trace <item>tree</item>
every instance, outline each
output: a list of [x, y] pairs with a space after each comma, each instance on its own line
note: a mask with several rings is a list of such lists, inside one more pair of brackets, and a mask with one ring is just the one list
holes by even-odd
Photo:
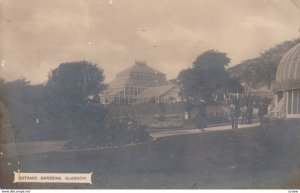
[[230, 77], [228, 83], [228, 91], [230, 92], [237, 93], [241, 93], [244, 89], [240, 83], [239, 79], [235, 77]]
[[[81, 128], [87, 118], [88, 111], [96, 112], [93, 106], [89, 105], [89, 108], [85, 107], [92, 102], [91, 98], [98, 98], [96, 97], [105, 87], [104, 83], [103, 85], [104, 77], [103, 70], [96, 65], [85, 61], [80, 61], [78, 62], [74, 62], [62, 63], [55, 69], [50, 72], [48, 81], [45, 86], [44, 99], [44, 109], [46, 109], [48, 117], [53, 121], [62, 124], [61, 128], [62, 127], [75, 128]], [[103, 114], [104, 108], [101, 108], [98, 103], [98, 115]]]
[[275, 81], [276, 76], [277, 68], [284, 54], [289, 50], [300, 42], [300, 38], [297, 39], [283, 42], [269, 49], [262, 52], [258, 57], [251, 59], [243, 61], [239, 64], [229, 69], [229, 73], [233, 76], [238, 78], [245, 82], [249, 85], [254, 88], [258, 87], [265, 86], [270, 89], [273, 81]]
[[30, 84], [30, 82], [24, 78], [20, 79], [18, 79], [13, 81], [7, 82], [5, 82], [5, 85], [7, 98], [9, 98], [9, 102], [10, 106], [14, 105], [15, 106], [22, 106], [22, 105], [27, 103], [25, 99], [26, 98], [30, 97], [30, 94], [34, 94], [28, 92], [28, 88]]
[[196, 84], [197, 82], [201, 82], [201, 80], [199, 80], [203, 77], [198, 76], [194, 69], [190, 68], [189, 68], [181, 71], [178, 76], [178, 79], [180, 83], [181, 91], [185, 100], [189, 101], [193, 101], [194, 99], [198, 99], [200, 96], [199, 97], [202, 84]]
[[4, 79], [0, 78], [0, 103], [7, 103], [7, 92], [6, 83]]
[[222, 90], [227, 90], [230, 78], [228, 73], [225, 67], [227, 66], [231, 59], [227, 57], [226, 53], [219, 52], [214, 50], [209, 50], [198, 56], [194, 62], [192, 68], [184, 69], [179, 73], [178, 77], [185, 100], [194, 103], [199, 103], [201, 99], [208, 101], [212, 101], [212, 95]]
[[85, 61], [80, 61], [78, 62], [72, 62], [64, 63], [60, 64], [58, 68], [54, 69], [50, 74], [47, 82], [46, 87], [49, 91], [58, 96], [62, 100], [66, 100], [73, 104], [77, 103], [78, 104], [83, 104], [89, 96], [94, 96], [100, 93], [105, 87], [103, 83], [105, 76], [104, 78], [103, 70], [96, 65]]

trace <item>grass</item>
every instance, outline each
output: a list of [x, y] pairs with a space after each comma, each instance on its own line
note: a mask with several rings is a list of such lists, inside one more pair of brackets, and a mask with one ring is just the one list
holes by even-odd
[[26, 188], [143, 188], [265, 188], [299, 188], [300, 154], [300, 131], [299, 124], [291, 124], [287, 123], [279, 125], [270, 125], [254, 128], [206, 133], [163, 138], [151, 143], [131, 147], [92, 151], [64, 152], [56, 152], [25, 155], [20, 158], [22, 172], [65, 172], [76, 173], [93, 172], [93, 185], [69, 184], [23, 184], [19, 187]]

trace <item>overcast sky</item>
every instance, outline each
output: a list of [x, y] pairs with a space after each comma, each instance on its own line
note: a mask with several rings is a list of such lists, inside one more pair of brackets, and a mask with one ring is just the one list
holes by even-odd
[[296, 5], [299, 0], [173, 0], [0, 0], [0, 41], [0, 75], [8, 80], [12, 80], [24, 77], [34, 83], [40, 83], [46, 81], [48, 72], [63, 62], [82, 60], [87, 60], [97, 64], [103, 68], [106, 76], [106, 81], [112, 80], [116, 73], [132, 65], [136, 59], [141, 60], [146, 59], [148, 65], [167, 74], [167, 78], [174, 78], [181, 69], [190, 67], [196, 56], [207, 50], [214, 49], [227, 53], [232, 60], [231, 65], [235, 65], [243, 60], [255, 57], [262, 51], [283, 41], [299, 37], [300, 13]]

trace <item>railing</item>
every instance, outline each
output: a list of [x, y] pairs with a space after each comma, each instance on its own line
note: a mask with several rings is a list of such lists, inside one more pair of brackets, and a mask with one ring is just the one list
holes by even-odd
[[283, 97], [278, 103], [279, 104], [275, 104], [274, 102], [274, 107], [272, 104], [273, 108], [272, 107], [270, 113], [269, 111], [270, 116], [278, 118], [282, 118], [285, 117], [286, 113], [285, 108], [285, 101]]

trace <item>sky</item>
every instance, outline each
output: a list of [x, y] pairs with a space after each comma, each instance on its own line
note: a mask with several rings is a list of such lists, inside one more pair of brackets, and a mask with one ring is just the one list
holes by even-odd
[[134, 64], [135, 60], [146, 60], [148, 65], [166, 74], [168, 79], [175, 78], [182, 69], [190, 67], [197, 56], [206, 51], [212, 49], [227, 53], [231, 60], [230, 66], [234, 66], [244, 60], [256, 57], [263, 51], [281, 42], [300, 37], [300, 0], [162, 0], [26, 0], [0, 0], [0, 77], [10, 80], [25, 78], [33, 84], [38, 84], [46, 81], [49, 72], [61, 63], [72, 61], [86, 60], [99, 65], [104, 71], [106, 78], [106, 82], [113, 80], [116, 73]]

